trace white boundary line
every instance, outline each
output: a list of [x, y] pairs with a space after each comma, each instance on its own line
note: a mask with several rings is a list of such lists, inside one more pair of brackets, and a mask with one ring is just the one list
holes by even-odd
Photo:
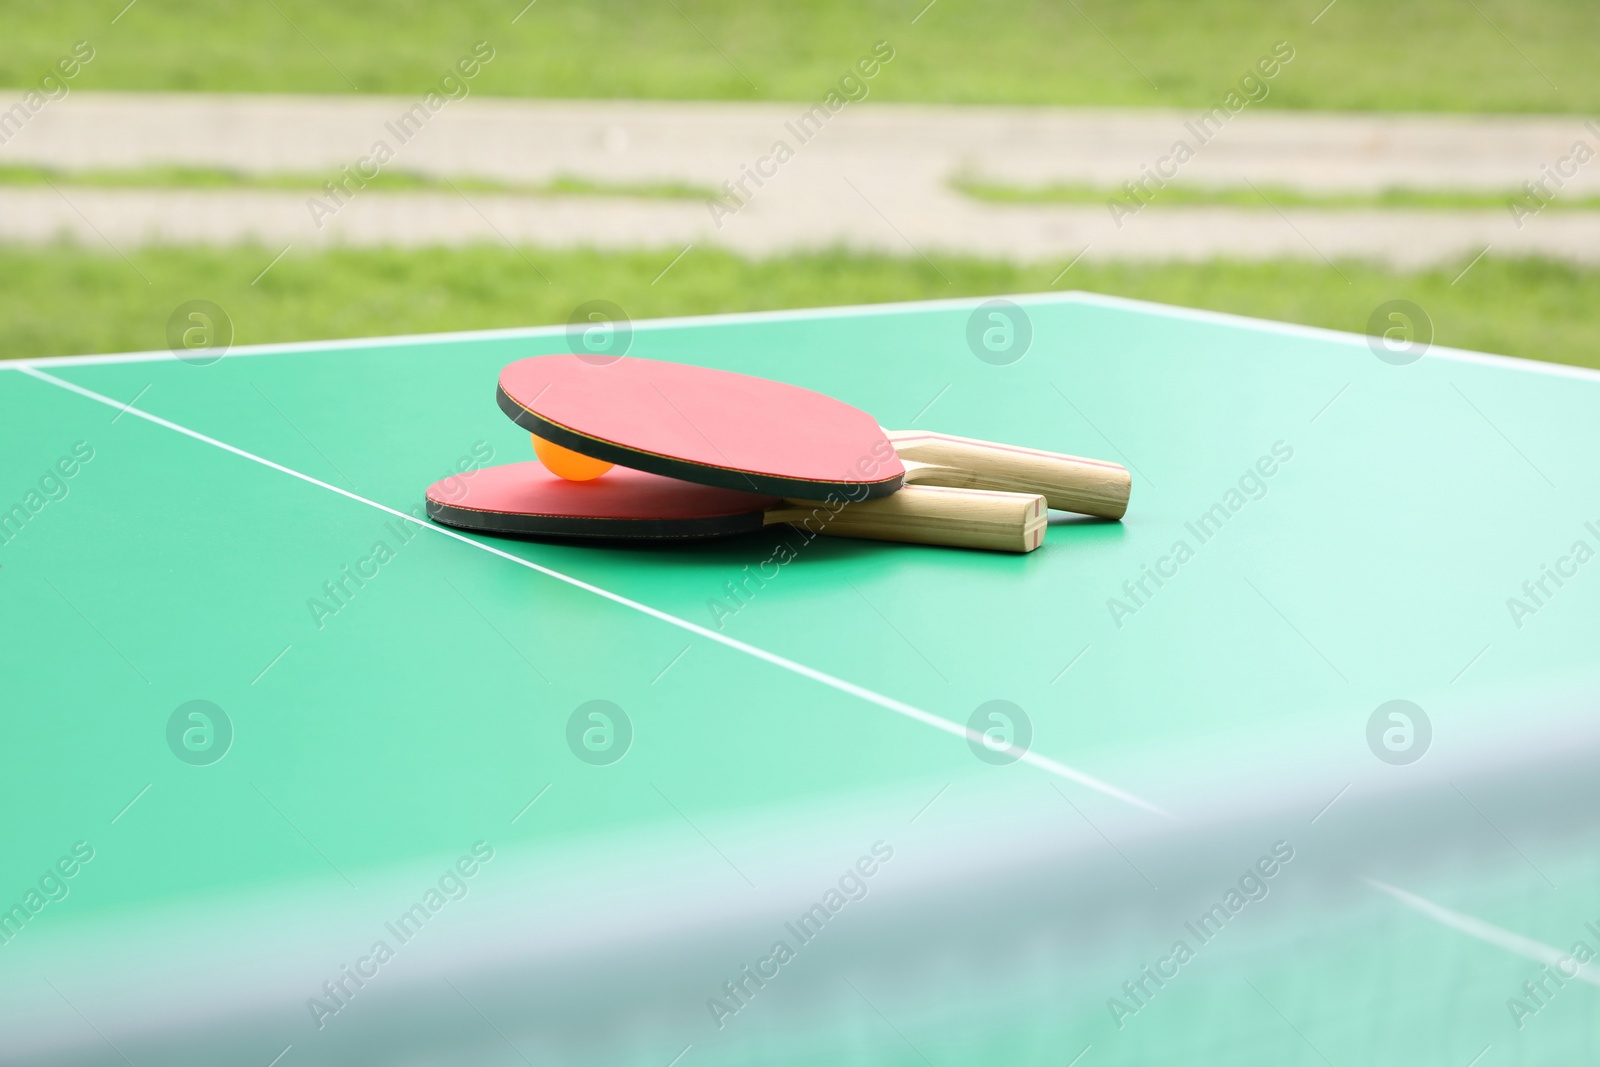
[[[29, 376], [298, 479], [501, 558], [729, 648], [978, 745], [986, 744], [984, 735], [919, 708], [749, 644], [523, 558], [315, 478], [91, 390], [56, 377], [25, 363], [15, 368]], [[1022, 750], [1018, 759], [1065, 779], [1150, 812], [1170, 817], [1168, 812], [1128, 792], [1030, 750]]]
[[[1364, 347], [1369, 338], [1360, 334], [1164, 304], [1084, 291], [1015, 294], [1001, 298], [1023, 305], [1087, 304], [1256, 331]], [[907, 302], [647, 319], [632, 323], [633, 328], [672, 329], [717, 324], [804, 321], [815, 319], [899, 314], [947, 308], [974, 307], [994, 297], [970, 297]], [[335, 340], [244, 345], [231, 348], [226, 357], [368, 349], [377, 347], [442, 344], [463, 340], [526, 339], [562, 335], [568, 327], [556, 325]], [[1425, 357], [1496, 367], [1517, 371], [1600, 383], [1600, 370], [1476, 352], [1432, 345]], [[179, 361], [174, 353], [164, 350], [117, 354], [44, 357], [28, 360], [0, 360], [0, 369], [21, 369], [31, 366], [68, 367], [128, 363]]]
[[[1370, 342], [1367, 335], [1254, 318], [1229, 313], [1179, 307], [1103, 294], [1075, 291], [1064, 295], [1072, 298], [1070, 302], [1092, 304], [1212, 324], [1364, 347]], [[1431, 345], [1422, 358], [1442, 358], [1446, 360], [1498, 367], [1504, 369], [1600, 383], [1600, 370]]]
[[[318, 351], [356, 350], [369, 348], [450, 343], [462, 340], [521, 339], [563, 335], [569, 328], [563, 324], [537, 326], [317, 341], [273, 343], [233, 346], [223, 358]], [[985, 298], [949, 298], [923, 301], [689, 316], [641, 320], [630, 324], [632, 328], [670, 329], [716, 324], [733, 324], [778, 321], [802, 321], [823, 317], [858, 317], [951, 307], [974, 306]], [[127, 363], [179, 361], [177, 356], [169, 350], [115, 354], [45, 357], [30, 360], [0, 361], [0, 369], [10, 365], [76, 366]], [[1019, 303], [1053, 303], [1073, 294], [1056, 293], [1006, 298]]]

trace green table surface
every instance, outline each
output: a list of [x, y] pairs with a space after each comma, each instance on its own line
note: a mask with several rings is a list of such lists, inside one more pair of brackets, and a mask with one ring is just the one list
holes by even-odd
[[[1540, 1064], [1600, 1057], [1599, 969], [1575, 962], [1600, 946], [1597, 609], [1600, 605], [1600, 378], [1588, 372], [1434, 348], [1408, 366], [1384, 362], [1361, 337], [1073, 293], [1011, 297], [1033, 336], [1012, 363], [979, 360], [967, 338], [992, 310], [956, 301], [635, 323], [630, 354], [738, 370], [825, 390], [883, 422], [1113, 459], [1134, 471], [1133, 505], [1121, 524], [1055, 517], [1041, 550], [1016, 556], [766, 533], [702, 545], [611, 548], [467, 538], [414, 521], [426, 485], [462, 465], [529, 459], [529, 443], [492, 402], [497, 371], [512, 359], [570, 348], [565, 328], [240, 348], [206, 366], [156, 354], [15, 362], [0, 368], [0, 678], [4, 678], [0, 949], [0, 1061], [36, 1064], [937, 1064]], [[980, 760], [960, 728], [996, 699], [1020, 707], [1032, 733], [1027, 761]], [[1423, 708], [1432, 732], [1422, 759], [1390, 764], [1368, 747], [1369, 718], [1397, 698]], [[196, 699], [223, 709], [233, 735], [221, 760], [186, 763], [169, 742], [169, 719]], [[569, 720], [595, 699], [622, 708], [633, 737], [620, 760], [586, 762], [569, 743]], [[792, 925], [819, 902], [827, 924], [804, 940]], [[393, 923], [419, 902], [423, 916], [402, 940]]]

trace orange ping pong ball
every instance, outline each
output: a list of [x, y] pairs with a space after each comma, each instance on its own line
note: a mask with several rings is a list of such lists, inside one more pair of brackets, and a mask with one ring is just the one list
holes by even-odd
[[537, 457], [550, 472], [563, 479], [571, 481], [588, 481], [600, 477], [612, 468], [612, 463], [592, 458], [531, 434], [533, 446]]

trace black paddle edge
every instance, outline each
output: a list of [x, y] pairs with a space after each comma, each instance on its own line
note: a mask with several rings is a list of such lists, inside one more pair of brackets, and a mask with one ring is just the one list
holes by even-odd
[[502, 411], [521, 428], [546, 440], [589, 457], [645, 472], [711, 486], [785, 498], [822, 501], [834, 497], [850, 501], [888, 496], [902, 487], [903, 475], [875, 482], [816, 481], [781, 477], [693, 463], [636, 450], [580, 434], [558, 424], [547, 421], [524, 407], [497, 385], [497, 402]]
[[596, 542], [644, 542], [708, 540], [752, 533], [764, 527], [763, 511], [758, 510], [751, 513], [691, 519], [606, 519], [495, 512], [456, 507], [429, 499], [426, 503], [427, 518], [438, 524], [471, 532], [524, 539], [562, 540]]

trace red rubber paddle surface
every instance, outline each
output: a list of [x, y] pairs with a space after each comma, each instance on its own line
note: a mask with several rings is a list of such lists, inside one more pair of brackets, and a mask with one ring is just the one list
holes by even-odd
[[627, 357], [610, 359], [566, 354], [534, 357], [514, 362], [502, 370], [497, 397], [503, 411], [526, 430], [580, 453], [639, 470], [707, 485], [789, 497], [824, 499], [834, 493], [853, 499], [886, 495], [900, 488], [905, 469], [873, 417], [832, 397], [784, 383], [719, 370]]
[[704, 486], [619, 467], [590, 482], [571, 482], [551, 474], [537, 460], [487, 468], [442, 479], [427, 489], [427, 514], [443, 525], [503, 536], [638, 540], [673, 540], [728, 536], [762, 529], [764, 511], [780, 503], [779, 498]]

